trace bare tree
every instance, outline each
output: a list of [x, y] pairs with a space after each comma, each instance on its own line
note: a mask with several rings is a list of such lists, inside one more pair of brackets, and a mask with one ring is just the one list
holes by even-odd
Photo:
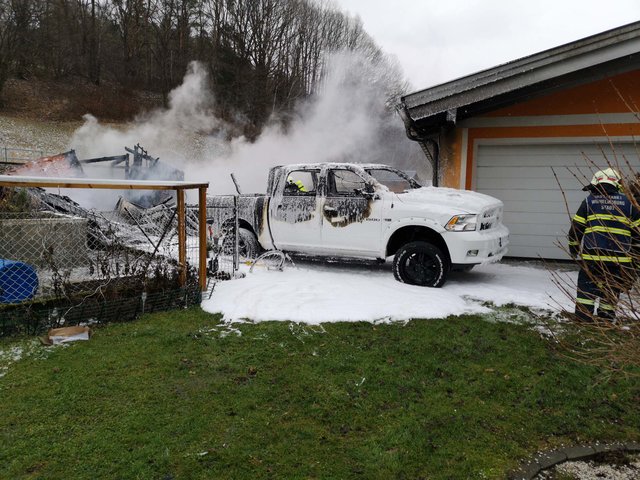
[[384, 55], [364, 29], [360, 18], [346, 15], [328, 0], [7, 0], [0, 4], [0, 86], [11, 74], [24, 78], [32, 75], [57, 78], [81, 76], [98, 85], [105, 79], [128, 87], [149, 89], [162, 93], [166, 101], [168, 92], [179, 84], [189, 62], [196, 59], [209, 65], [219, 115], [230, 120], [242, 118], [245, 123], [245, 135], [256, 136], [268, 119], [276, 117], [284, 122], [299, 100], [317, 91], [325, 73], [325, 58], [332, 52], [345, 49], [358, 53], [371, 61], [388, 67], [388, 77], [395, 77], [395, 92], [403, 87], [398, 67]]
[[1, 94], [5, 83], [12, 72], [12, 66], [15, 58], [13, 54], [15, 41], [15, 24], [13, 20], [12, 11], [8, 3], [2, 2], [0, 5], [0, 94]]
[[149, 47], [150, 18], [156, 5], [150, 0], [112, 0], [113, 6], [113, 20], [119, 32], [121, 41], [124, 76], [123, 80], [126, 84], [135, 85], [138, 81], [143, 80], [148, 70], [149, 58], [146, 54]]
[[[579, 255], [576, 261], [581, 270], [581, 275], [598, 288], [595, 292], [583, 293], [575, 282], [560, 274], [552, 273], [555, 283], [576, 308], [563, 309], [563, 316], [570, 319], [576, 329], [556, 335], [559, 342], [570, 357], [582, 362], [598, 366], [606, 374], [640, 375], [640, 286], [638, 282], [638, 269], [640, 265], [640, 223], [635, 219], [633, 211], [640, 212], [640, 174], [636, 173], [633, 162], [610, 140], [610, 151], [601, 148], [602, 158], [592, 159], [585, 157], [586, 169], [594, 172], [607, 166], [623, 174], [622, 187], [634, 210], [630, 211], [615, 201], [611, 201], [612, 210], [600, 220], [598, 215], [590, 216], [587, 228], [593, 232], [601, 232], [604, 236], [612, 228], [606, 219], [616, 219], [628, 226], [629, 238], [625, 233], [626, 229], [617, 229], [625, 238], [610, 234], [611, 248], [620, 252], [605, 261], [593, 258], [592, 252], [585, 249], [584, 243], [576, 246]], [[589, 176], [573, 172], [574, 176], [583, 183], [589, 183]], [[575, 257], [573, 249], [564, 244], [560, 245], [569, 256]], [[571, 212], [567, 204], [568, 215], [573, 219], [576, 212]], [[597, 195], [608, 197], [605, 193], [596, 190]], [[564, 194], [562, 182], [558, 180], [559, 185]], [[572, 229], [577, 228], [574, 220]], [[590, 297], [582, 300], [575, 298]], [[580, 303], [589, 301], [589, 305]]]
[[20, 78], [25, 78], [29, 76], [33, 62], [34, 51], [33, 44], [33, 34], [35, 26], [37, 4], [31, 0], [10, 0], [10, 14], [13, 20], [13, 39], [12, 43], [14, 66], [14, 74]]

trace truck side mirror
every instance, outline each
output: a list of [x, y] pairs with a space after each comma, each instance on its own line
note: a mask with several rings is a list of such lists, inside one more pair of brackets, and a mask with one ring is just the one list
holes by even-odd
[[377, 194], [376, 194], [374, 186], [370, 183], [366, 183], [363, 188], [355, 190], [357, 194], [358, 194], [368, 199], [374, 199], [378, 198]]

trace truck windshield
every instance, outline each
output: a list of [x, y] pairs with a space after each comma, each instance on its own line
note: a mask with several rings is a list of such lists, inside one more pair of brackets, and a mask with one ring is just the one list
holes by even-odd
[[407, 176], [403, 176], [398, 172], [386, 169], [366, 169], [367, 173], [377, 180], [381, 184], [386, 186], [391, 191], [395, 193], [401, 193], [414, 188], [420, 188], [420, 185], [416, 181], [411, 179]]

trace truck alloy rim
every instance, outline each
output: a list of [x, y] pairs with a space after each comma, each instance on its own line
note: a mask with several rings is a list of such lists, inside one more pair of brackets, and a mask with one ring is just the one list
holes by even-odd
[[431, 284], [437, 281], [441, 271], [441, 265], [437, 258], [434, 257], [425, 253], [414, 253], [407, 258], [405, 266], [406, 275], [412, 280], [412, 284], [423, 285]]

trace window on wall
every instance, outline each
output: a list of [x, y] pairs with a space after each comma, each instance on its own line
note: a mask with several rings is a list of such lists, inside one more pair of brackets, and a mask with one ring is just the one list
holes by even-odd
[[330, 171], [329, 176], [329, 193], [337, 195], [356, 195], [360, 192], [364, 191], [367, 182], [359, 175], [351, 170], [341, 169], [335, 169]]
[[317, 183], [319, 171], [317, 170], [299, 170], [297, 171], [291, 171], [287, 179], [284, 190], [284, 195], [295, 196], [315, 196], [317, 189]]

